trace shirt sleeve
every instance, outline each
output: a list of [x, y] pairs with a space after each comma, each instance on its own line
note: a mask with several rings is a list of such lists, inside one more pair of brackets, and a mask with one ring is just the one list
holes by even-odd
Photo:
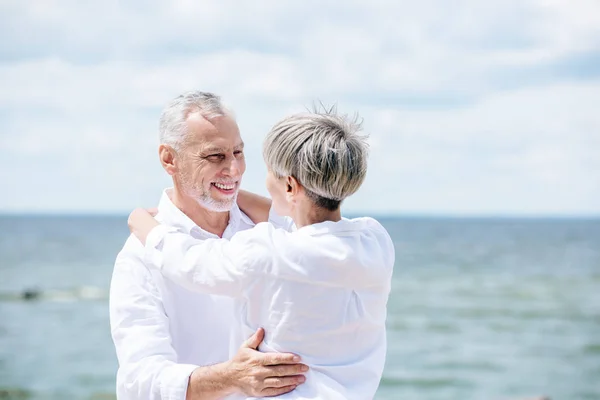
[[145, 256], [148, 263], [159, 268], [162, 274], [167, 278], [190, 291], [233, 297], [240, 297], [244, 289], [244, 283], [250, 271], [245, 267], [246, 254], [244, 250], [248, 232], [242, 232], [235, 234], [231, 241], [224, 239], [196, 239], [185, 233], [178, 231], [174, 228], [163, 225], [159, 225], [152, 230], [147, 237], [145, 249]]
[[161, 296], [153, 281], [151, 273], [139, 257], [117, 257], [111, 282], [109, 303], [111, 331], [119, 363], [117, 375], [117, 398], [125, 400], [185, 400], [189, 378], [197, 365], [177, 363], [177, 355], [171, 344], [168, 317], [165, 312]]

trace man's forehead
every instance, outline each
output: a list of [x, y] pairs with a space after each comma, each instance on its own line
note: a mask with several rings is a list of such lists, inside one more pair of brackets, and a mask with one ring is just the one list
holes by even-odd
[[201, 147], [203, 151], [211, 152], [226, 151], [233, 149], [240, 149], [244, 147], [244, 142], [240, 140], [234, 144], [226, 143], [222, 143], [206, 141], [201, 141], [197, 144]]
[[187, 121], [188, 135], [188, 144], [196, 146], [200, 146], [206, 149], [223, 150], [240, 147], [244, 147], [237, 124], [231, 117], [226, 116], [213, 118], [209, 121], [200, 115], [189, 116]]
[[186, 124], [189, 131], [205, 132], [208, 133], [221, 131], [238, 132], [239, 134], [239, 130], [236, 120], [227, 115], [218, 116], [208, 119], [197, 112], [189, 115], [186, 120]]
[[243, 148], [245, 144], [239, 135], [222, 135], [218, 131], [214, 132], [208, 132], [204, 134], [190, 134], [188, 137], [188, 145], [203, 151], [226, 151], [234, 149]]

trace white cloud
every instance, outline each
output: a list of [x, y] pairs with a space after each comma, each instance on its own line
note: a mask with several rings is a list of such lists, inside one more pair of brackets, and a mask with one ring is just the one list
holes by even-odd
[[[600, 118], [594, 110], [596, 104], [600, 104], [600, 83], [588, 84], [560, 85], [496, 94], [472, 107], [440, 111], [422, 110], [411, 111], [375, 110], [370, 118], [373, 131], [384, 132], [374, 145], [371, 169], [385, 174], [380, 177], [371, 177], [361, 201], [378, 201], [377, 209], [391, 212], [394, 207], [426, 214], [436, 203], [440, 209], [460, 213], [559, 213], [596, 212], [600, 198]], [[386, 187], [384, 196], [370, 199], [368, 193], [376, 193], [386, 176], [394, 176], [394, 183]]]
[[11, 189], [0, 201], [0, 209], [122, 210], [156, 201], [161, 187], [168, 182], [155, 161], [156, 124], [162, 105], [181, 91], [198, 88], [218, 92], [234, 107], [248, 148], [249, 169], [244, 180], [248, 188], [264, 193], [260, 142], [274, 121], [319, 99], [338, 102], [342, 111], [361, 111], [373, 146], [369, 177], [363, 190], [347, 202], [347, 209], [357, 211], [440, 213], [600, 213], [600, 120], [594, 106], [600, 103], [600, 69], [592, 63], [600, 57], [600, 3], [593, 1], [480, 1], [369, 2], [287, 2], [272, 0], [241, 4], [235, 1], [120, 2], [5, 1], [0, 8], [0, 33], [9, 38], [0, 45], [0, 149], [13, 161], [0, 168], [0, 184]]

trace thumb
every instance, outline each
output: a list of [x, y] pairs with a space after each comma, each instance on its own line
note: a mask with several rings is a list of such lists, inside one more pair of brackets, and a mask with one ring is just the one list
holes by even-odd
[[250, 348], [256, 350], [264, 338], [264, 330], [263, 328], [259, 328], [255, 333], [246, 340], [242, 346], [243, 347]]

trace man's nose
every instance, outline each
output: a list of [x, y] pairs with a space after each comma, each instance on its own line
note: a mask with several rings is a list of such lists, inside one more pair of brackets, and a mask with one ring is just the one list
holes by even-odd
[[230, 162], [226, 170], [226, 173], [230, 176], [235, 177], [239, 177], [240, 175], [240, 167], [239, 162], [240, 162], [237, 158], [233, 157]]

